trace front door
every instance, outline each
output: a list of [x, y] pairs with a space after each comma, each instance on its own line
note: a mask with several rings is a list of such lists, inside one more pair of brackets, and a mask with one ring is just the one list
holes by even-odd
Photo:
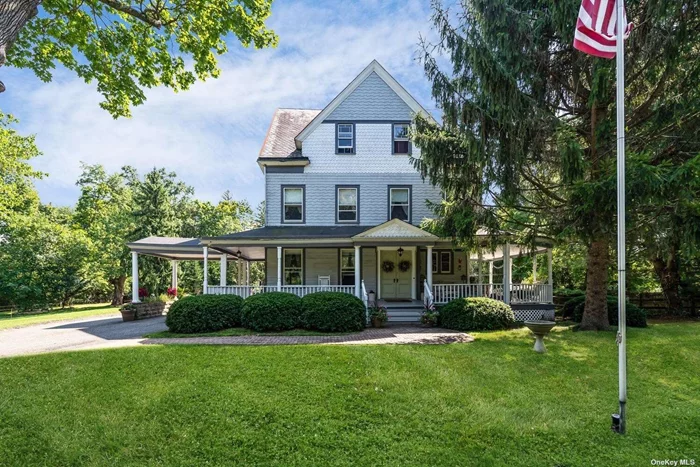
[[[405, 251], [400, 258], [396, 250], [380, 250], [380, 270], [381, 298], [387, 300], [406, 299], [411, 300], [411, 282], [412, 274], [411, 253]], [[406, 270], [402, 272], [402, 266]]]

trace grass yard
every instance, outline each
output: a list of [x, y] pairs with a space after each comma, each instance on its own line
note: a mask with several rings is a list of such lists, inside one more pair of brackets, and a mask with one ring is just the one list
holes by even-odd
[[700, 323], [673, 323], [629, 330], [629, 434], [623, 437], [610, 432], [610, 416], [617, 406], [617, 353], [613, 332], [587, 333], [561, 329], [546, 341], [550, 352], [542, 356], [531, 351], [532, 341], [526, 330], [480, 333], [474, 343], [445, 345], [232, 347], [224, 346], [158, 346], [53, 354], [0, 360], [0, 465], [227, 465], [234, 464], [285, 465], [411, 465], [648, 466], [655, 459], [700, 459]]
[[119, 314], [119, 307], [113, 307], [109, 304], [89, 304], [85, 305], [76, 305], [72, 307], [64, 309], [56, 309], [41, 313], [33, 314], [11, 314], [8, 312], [0, 312], [0, 330], [5, 329], [22, 327], [32, 325], [66, 320], [86, 318], [103, 315], [115, 314]]

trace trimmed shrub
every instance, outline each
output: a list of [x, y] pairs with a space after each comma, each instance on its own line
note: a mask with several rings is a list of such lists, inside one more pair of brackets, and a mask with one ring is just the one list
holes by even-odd
[[439, 313], [439, 320], [440, 326], [450, 329], [465, 331], [490, 330], [504, 329], [512, 325], [515, 320], [514, 314], [510, 306], [500, 301], [487, 298], [465, 298], [453, 300], [440, 308]]
[[257, 331], [279, 331], [293, 329], [299, 326], [302, 307], [302, 303], [301, 298], [293, 294], [284, 292], [271, 292], [249, 296], [244, 302], [241, 314], [242, 325], [247, 328]]
[[341, 332], [360, 331], [364, 329], [366, 318], [365, 306], [359, 298], [343, 292], [316, 292], [302, 297], [302, 308], [301, 323], [304, 328], [328, 332]]
[[[647, 327], [647, 318], [645, 310], [627, 301], [626, 308], [626, 318], [627, 326], [634, 327]], [[618, 298], [613, 296], [608, 296], [607, 299], [608, 319], [611, 326], [618, 326]], [[580, 323], [585, 309], [585, 300], [575, 306], [573, 316], [573, 320]]]
[[200, 295], [196, 296], [188, 296], [177, 301], [171, 305], [166, 318], [166, 324], [170, 331], [177, 333], [194, 333], [211, 332], [234, 327], [241, 326], [241, 311], [243, 304], [243, 298], [233, 295]]

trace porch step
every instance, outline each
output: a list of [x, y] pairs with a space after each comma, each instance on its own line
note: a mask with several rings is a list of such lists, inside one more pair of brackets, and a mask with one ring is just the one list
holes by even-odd
[[392, 309], [387, 311], [388, 322], [419, 322], [421, 315], [421, 311], [411, 310], [400, 310]]

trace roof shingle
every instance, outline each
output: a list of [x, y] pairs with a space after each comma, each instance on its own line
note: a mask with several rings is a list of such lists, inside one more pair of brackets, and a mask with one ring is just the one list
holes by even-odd
[[322, 110], [304, 109], [290, 109], [282, 108], [276, 110], [269, 128], [264, 142], [259, 155], [260, 158], [277, 158], [300, 157], [301, 153], [296, 149], [295, 138]]

